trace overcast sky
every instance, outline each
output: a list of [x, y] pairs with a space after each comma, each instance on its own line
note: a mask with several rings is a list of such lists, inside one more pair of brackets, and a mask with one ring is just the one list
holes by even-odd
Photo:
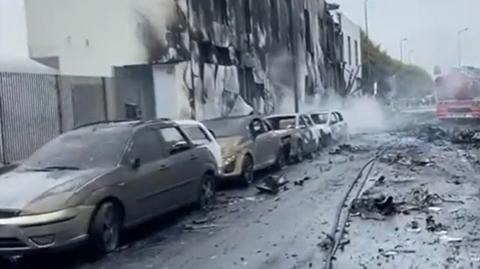
[[28, 57], [26, 26], [24, 8], [22, 0], [0, 0], [0, 58], [19, 58]]
[[[469, 31], [462, 34], [463, 46], [463, 64], [480, 66], [480, 0], [368, 0], [370, 37], [390, 53], [393, 57], [400, 58], [400, 41], [404, 36], [410, 40], [405, 44], [405, 61], [408, 61], [408, 51], [413, 50], [412, 58], [413, 62], [427, 69], [431, 73], [434, 65], [439, 65], [445, 68], [457, 65], [457, 30], [467, 27], [471, 27]], [[341, 10], [349, 17], [363, 27], [364, 23], [364, 10], [363, 6], [364, 0], [334, 0], [341, 5]]]

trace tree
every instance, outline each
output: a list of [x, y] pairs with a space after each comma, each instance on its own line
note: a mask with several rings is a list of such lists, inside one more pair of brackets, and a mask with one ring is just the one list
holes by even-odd
[[393, 58], [389, 55], [377, 45], [362, 32], [362, 40], [363, 78], [362, 89], [364, 94], [374, 94], [374, 85], [377, 85], [377, 95], [387, 98], [422, 97], [432, 92], [433, 88], [433, 83], [430, 74], [420, 67], [413, 65], [407, 65]]

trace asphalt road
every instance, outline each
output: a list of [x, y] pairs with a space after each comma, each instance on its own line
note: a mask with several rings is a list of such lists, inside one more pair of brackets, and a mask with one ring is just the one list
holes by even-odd
[[[326, 253], [321, 244], [331, 230], [340, 202], [362, 166], [377, 153], [378, 148], [401, 137], [401, 142], [388, 153], [429, 158], [432, 164], [419, 166], [411, 163], [379, 162], [373, 171], [370, 187], [380, 175], [386, 176], [386, 185], [376, 191], [391, 195], [396, 199], [405, 198], [412, 188], [424, 187], [451, 199], [460, 199], [466, 202], [461, 208], [455, 204], [444, 205], [442, 212], [450, 212], [441, 221], [453, 227], [457, 227], [458, 218], [464, 217], [464, 226], [458, 229], [451, 228], [450, 236], [472, 239], [463, 252], [464, 247], [441, 241], [440, 236], [423, 230], [417, 234], [406, 231], [408, 224], [415, 218], [423, 227], [426, 215], [421, 212], [391, 216], [386, 220], [365, 220], [358, 217], [350, 219], [348, 233], [345, 237], [350, 242], [336, 256], [333, 268], [469, 268], [479, 264], [467, 260], [479, 249], [474, 240], [477, 217], [478, 190], [475, 150], [458, 148], [458, 146], [422, 142], [412, 138], [384, 133], [383, 134], [359, 135], [352, 138], [351, 144], [360, 146], [359, 152], [340, 152], [334, 155], [324, 152], [312, 160], [290, 166], [281, 172], [289, 182], [278, 195], [260, 194], [254, 187], [243, 189], [233, 184], [226, 184], [220, 193], [217, 207], [206, 215], [191, 209], [187, 209], [167, 215], [131, 231], [125, 232], [123, 245], [119, 250], [98, 261], [90, 261], [78, 250], [60, 254], [41, 255], [6, 264], [0, 268], [43, 269], [92, 269], [183, 268], [205, 269], [228, 268], [324, 268]], [[381, 255], [383, 250], [397, 247], [397, 251], [389, 256]], [[415, 253], [398, 251], [398, 244], [403, 248], [413, 249]], [[453, 214], [454, 210], [463, 210], [463, 215]], [[267, 173], [257, 175], [259, 183]], [[450, 183], [452, 179], [458, 179], [458, 185]], [[307, 178], [301, 185], [294, 182]], [[412, 153], [407, 149], [417, 149]]]

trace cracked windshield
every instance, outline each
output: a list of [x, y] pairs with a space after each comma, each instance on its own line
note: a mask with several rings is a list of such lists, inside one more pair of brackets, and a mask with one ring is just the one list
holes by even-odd
[[0, 0], [0, 269], [375, 269], [480, 268], [480, 29], [480, 0]]

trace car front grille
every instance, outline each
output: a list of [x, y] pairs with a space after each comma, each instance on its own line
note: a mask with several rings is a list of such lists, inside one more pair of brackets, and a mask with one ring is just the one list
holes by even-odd
[[12, 210], [4, 210], [0, 209], [0, 219], [11, 218], [16, 217], [20, 215], [20, 211]]
[[0, 238], [0, 249], [13, 248], [23, 248], [28, 246], [20, 240], [16, 238]]

